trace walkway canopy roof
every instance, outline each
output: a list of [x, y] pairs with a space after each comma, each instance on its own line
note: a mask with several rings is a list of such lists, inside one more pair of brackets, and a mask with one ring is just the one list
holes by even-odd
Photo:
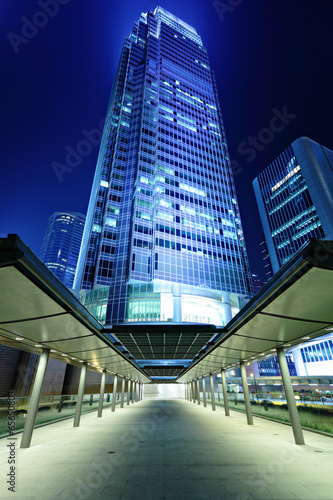
[[[79, 366], [84, 360], [90, 364], [89, 369], [100, 371], [104, 368], [110, 372], [142, 382], [160, 381], [151, 377], [168, 374], [183, 382], [218, 371], [222, 368], [231, 368], [241, 361], [252, 363], [273, 355], [277, 347], [288, 347], [328, 333], [333, 330], [333, 305], [332, 301], [333, 269], [333, 242], [313, 240], [296, 254], [231, 321], [225, 328], [210, 325], [159, 323], [116, 325], [105, 329], [59, 281], [15, 234], [0, 240], [0, 343], [15, 348], [39, 354], [43, 347], [51, 349], [51, 357]], [[193, 339], [201, 339], [191, 362], [186, 357], [164, 367], [152, 362], [139, 366], [129, 351], [133, 346], [126, 346], [126, 338], [135, 339], [138, 349], [147, 350], [147, 340], [160, 352], [168, 336], [175, 338], [180, 336], [190, 350], [193, 345]]]

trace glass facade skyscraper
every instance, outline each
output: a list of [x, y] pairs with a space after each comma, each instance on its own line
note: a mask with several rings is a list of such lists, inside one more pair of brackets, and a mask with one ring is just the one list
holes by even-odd
[[73, 287], [74, 278], [79, 255], [85, 220], [85, 216], [79, 213], [63, 212], [56, 212], [49, 218], [42, 244], [39, 257], [44, 263], [63, 284], [69, 288]]
[[161, 321], [226, 324], [251, 294], [251, 280], [236, 195], [214, 75], [210, 67], [207, 52], [196, 30], [159, 6], [153, 12], [143, 13], [124, 43], [112, 91], [90, 199], [86, 224], [74, 288], [81, 290], [82, 302], [105, 324]]
[[310, 139], [304, 137], [296, 140], [253, 181], [253, 185], [273, 271], [275, 273], [296, 253], [299, 248], [311, 238], [328, 239], [333, 239], [333, 152]]

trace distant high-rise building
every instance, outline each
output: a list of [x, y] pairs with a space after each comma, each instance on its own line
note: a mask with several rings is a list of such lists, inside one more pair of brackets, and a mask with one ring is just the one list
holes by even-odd
[[82, 303], [106, 324], [129, 322], [165, 321], [225, 324], [237, 313], [251, 293], [251, 280], [236, 195], [214, 75], [201, 39], [195, 29], [158, 6], [154, 12], [143, 13], [124, 43], [112, 91], [89, 204], [87, 219], [74, 287], [81, 291]]
[[303, 137], [295, 141], [254, 180], [253, 184], [270, 259], [274, 274], [296, 253], [299, 248], [311, 238], [328, 239], [333, 239], [333, 151], [307, 138]]
[[260, 291], [260, 289], [268, 282], [263, 280], [256, 274], [252, 274], [251, 278], [253, 290], [254, 295], [255, 294]]
[[55, 212], [49, 219], [41, 247], [40, 258], [44, 263], [63, 284], [69, 288], [72, 288], [82, 239], [85, 221], [85, 216], [79, 213], [63, 212]]

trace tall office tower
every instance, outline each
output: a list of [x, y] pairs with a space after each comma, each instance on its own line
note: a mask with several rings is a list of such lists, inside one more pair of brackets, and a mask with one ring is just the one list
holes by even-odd
[[82, 290], [82, 302], [103, 322], [110, 324], [139, 321], [163, 321], [207, 323], [221, 325], [228, 322], [251, 292], [251, 281], [235, 190], [215, 82], [206, 51], [196, 30], [158, 6], [154, 12], [143, 13], [124, 43], [110, 99], [91, 195], [74, 288]]
[[44, 263], [63, 284], [69, 288], [73, 287], [74, 278], [82, 239], [85, 221], [85, 216], [79, 213], [61, 212], [55, 212], [49, 219], [43, 240], [39, 257]]
[[333, 239], [333, 151], [305, 137], [296, 140], [253, 181], [253, 185], [270, 258], [274, 274], [290, 259], [303, 244], [312, 238], [327, 239]]

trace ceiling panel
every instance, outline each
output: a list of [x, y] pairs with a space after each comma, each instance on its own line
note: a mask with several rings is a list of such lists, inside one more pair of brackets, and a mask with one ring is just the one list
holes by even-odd
[[16, 320], [43, 316], [65, 312], [65, 310], [61, 307], [52, 299], [48, 296], [18, 270], [12, 266], [7, 267], [0, 267], [0, 273], [1, 289], [7, 293], [1, 293], [0, 310], [0, 323]]
[[[290, 317], [319, 321], [325, 323], [333, 323], [333, 308], [327, 308], [327, 298], [332, 295], [333, 271], [326, 269], [321, 269], [316, 267], [311, 269], [292, 285], [282, 294], [266, 307], [262, 311], [273, 314], [281, 314]], [[315, 290], [315, 293], [309, 293], [309, 290]]]

